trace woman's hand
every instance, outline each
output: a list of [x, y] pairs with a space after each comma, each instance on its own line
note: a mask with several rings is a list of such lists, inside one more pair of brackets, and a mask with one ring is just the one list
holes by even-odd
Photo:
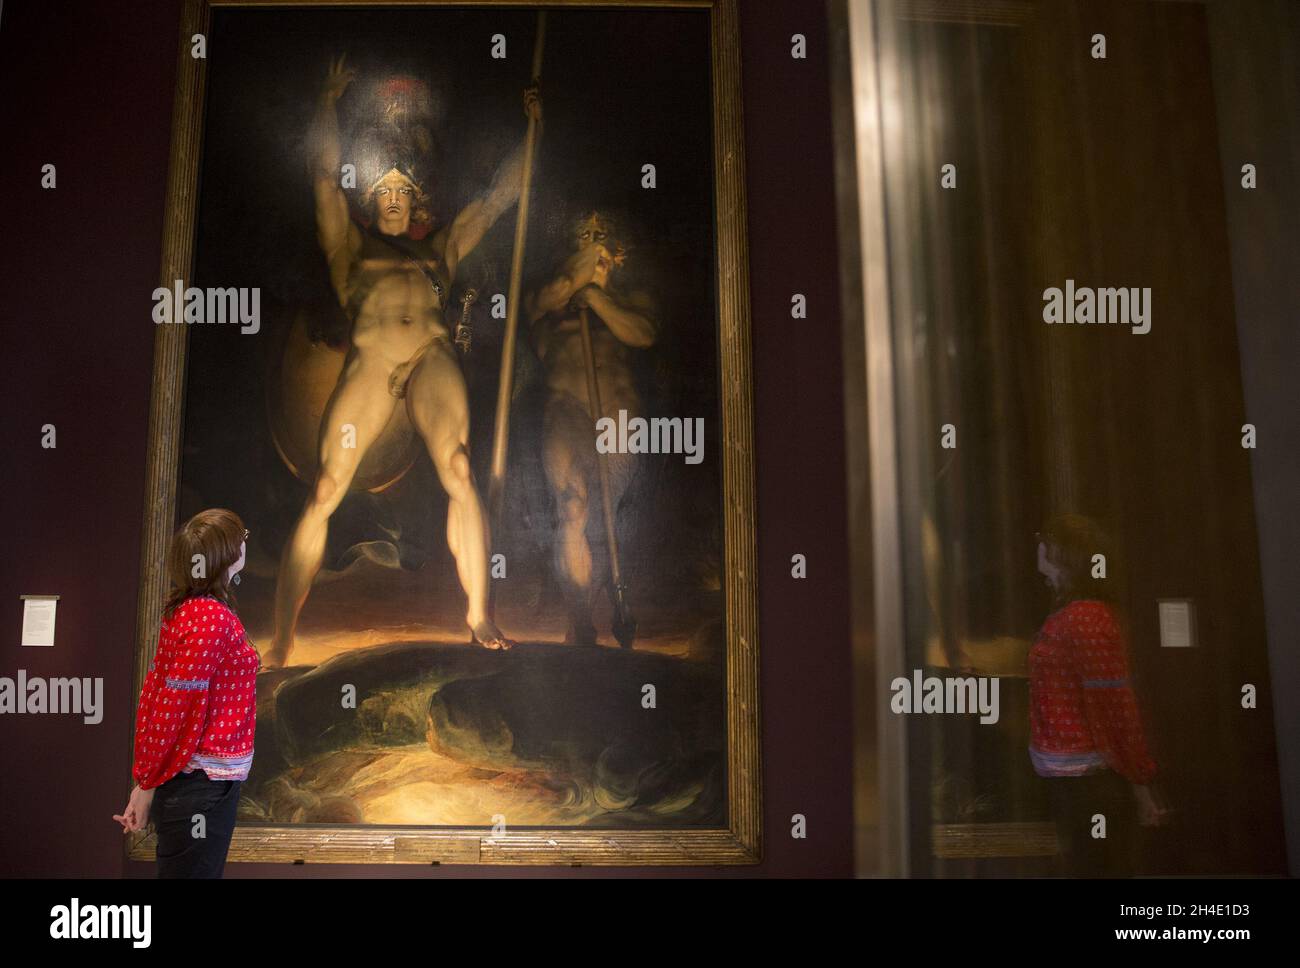
[[131, 793], [128, 803], [122, 815], [114, 815], [113, 819], [122, 824], [124, 833], [141, 830], [148, 826], [151, 804], [156, 789], [142, 790], [137, 783]]
[[1148, 827], [1159, 826], [1163, 824], [1169, 813], [1169, 809], [1161, 800], [1150, 786], [1133, 785], [1133, 789], [1138, 805], [1138, 820], [1140, 825]]
[[321, 93], [322, 97], [330, 103], [334, 103], [339, 99], [356, 76], [356, 70], [345, 67], [346, 54], [340, 54], [338, 58], [331, 60]]

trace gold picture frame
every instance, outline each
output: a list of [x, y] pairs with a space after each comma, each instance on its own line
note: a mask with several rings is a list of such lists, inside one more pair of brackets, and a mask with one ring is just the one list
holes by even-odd
[[[566, 865], [722, 865], [758, 863], [762, 855], [761, 776], [750, 321], [739, 46], [736, 0], [657, 1], [653, 0], [601, 0], [599, 6], [708, 8], [710, 17], [717, 304], [719, 316], [719, 389], [723, 481], [727, 820], [723, 828], [588, 830], [580, 827], [516, 830], [498, 836], [486, 827], [440, 827], [238, 824], [228, 854], [230, 862]], [[156, 326], [155, 335], [133, 693], [138, 697], [154, 652], [167, 580], [163, 563], [175, 523], [184, 404], [187, 342], [186, 326]], [[160, 278], [163, 287], [191, 277], [204, 116], [206, 60], [191, 56], [191, 37], [208, 32], [212, 7], [335, 6], [333, 0], [252, 0], [186, 0], [181, 22]], [[148, 830], [127, 837], [129, 859], [154, 860], [155, 835]], [[537, 9], [598, 5], [581, 0], [552, 0]], [[484, 5], [463, 0], [426, 0], [413, 6]]]

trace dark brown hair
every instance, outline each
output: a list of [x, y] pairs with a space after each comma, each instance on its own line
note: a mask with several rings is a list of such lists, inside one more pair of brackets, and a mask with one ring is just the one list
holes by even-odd
[[228, 569], [239, 560], [245, 529], [243, 522], [234, 512], [224, 508], [215, 508], [202, 511], [192, 517], [173, 536], [167, 558], [167, 568], [171, 586], [162, 614], [164, 621], [186, 600], [193, 597], [210, 596], [233, 609], [234, 599], [229, 587]]
[[[1109, 536], [1099, 524], [1081, 514], [1067, 512], [1056, 514], [1045, 523], [1039, 534], [1040, 540], [1046, 544], [1048, 560], [1062, 570], [1061, 587], [1055, 591], [1057, 605], [1080, 599], [1097, 599], [1113, 603], [1119, 600], [1119, 571], [1114, 549]], [[1093, 557], [1098, 554], [1105, 555], [1106, 578], [1093, 578]]]

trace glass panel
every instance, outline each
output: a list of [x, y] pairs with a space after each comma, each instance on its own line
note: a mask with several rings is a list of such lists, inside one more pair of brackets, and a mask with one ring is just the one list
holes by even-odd
[[1273, 721], [1267, 702], [1243, 710], [1243, 685], [1268, 692], [1264, 602], [1233, 280], [1233, 249], [1252, 240], [1230, 234], [1226, 191], [1237, 191], [1237, 159], [1222, 158], [1210, 16], [1199, 3], [951, 3], [937, 20], [933, 4], [876, 3], [897, 423], [906, 667], [879, 685], [908, 724], [909, 841], [916, 874], [1281, 872], [1284, 858]]

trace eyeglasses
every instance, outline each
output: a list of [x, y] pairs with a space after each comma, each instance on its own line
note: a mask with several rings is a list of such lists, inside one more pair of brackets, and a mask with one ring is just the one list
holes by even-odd
[[241, 540], [246, 542], [250, 536], [250, 532], [248, 529], [244, 529], [242, 538]]

